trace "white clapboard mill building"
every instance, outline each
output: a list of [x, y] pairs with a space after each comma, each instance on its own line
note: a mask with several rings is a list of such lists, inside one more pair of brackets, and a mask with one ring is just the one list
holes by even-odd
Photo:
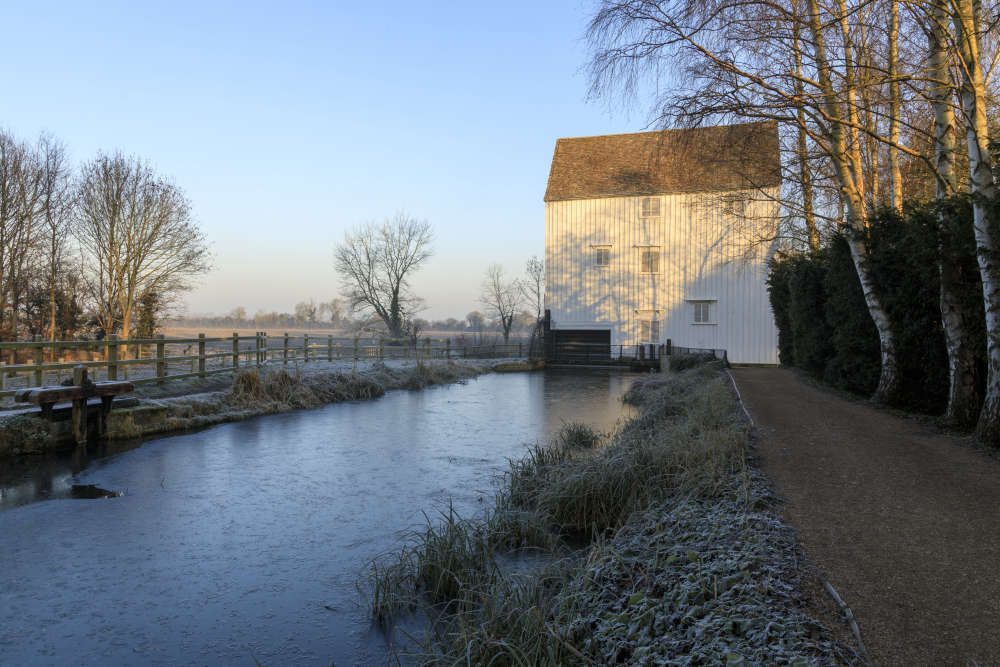
[[777, 335], [765, 283], [777, 222], [780, 172], [777, 124], [769, 122], [656, 132], [557, 139], [546, 192], [546, 308], [554, 342], [605, 345], [616, 355], [626, 346], [670, 343], [679, 347], [723, 349], [733, 363], [777, 364]]

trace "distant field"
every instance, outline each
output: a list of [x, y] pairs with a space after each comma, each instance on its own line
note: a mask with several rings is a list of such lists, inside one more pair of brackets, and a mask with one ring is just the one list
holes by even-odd
[[[252, 327], [216, 327], [194, 326], [164, 326], [160, 330], [166, 337], [196, 337], [199, 333], [203, 333], [208, 337], [229, 337], [235, 332], [241, 336], [252, 336], [259, 330]], [[324, 336], [332, 334], [336, 337], [353, 337], [352, 333], [342, 329], [324, 328], [267, 328], [263, 329], [272, 337], [287, 333], [291, 336], [301, 336], [305, 334], [312, 336]], [[431, 330], [420, 332], [419, 338], [431, 337], [436, 338], [458, 338], [464, 332]], [[483, 335], [491, 341], [500, 334], [494, 332], [487, 332]], [[510, 338], [514, 342], [525, 337], [513, 333]], [[370, 334], [364, 334], [362, 338], [370, 338]], [[472, 336], [472, 332], [466, 332], [466, 336]]]
[[203, 332], [208, 337], [224, 337], [231, 336], [235, 332], [241, 336], [252, 336], [259, 330], [263, 330], [272, 336], [287, 333], [294, 336], [300, 336], [304, 334], [315, 335], [334, 335], [340, 337], [351, 335], [344, 330], [329, 328], [308, 328], [256, 329], [252, 327], [217, 327], [195, 326], [164, 326], [159, 331], [168, 337], [194, 337]]

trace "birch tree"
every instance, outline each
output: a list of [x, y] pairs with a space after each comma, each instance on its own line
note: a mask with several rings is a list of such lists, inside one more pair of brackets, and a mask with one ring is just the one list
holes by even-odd
[[898, 387], [896, 343], [886, 310], [869, 266], [867, 242], [868, 202], [861, 136], [875, 139], [878, 146], [890, 145], [914, 159], [931, 161], [919, 152], [882, 134], [874, 121], [868, 126], [862, 121], [860, 89], [870, 82], [858, 74], [858, 39], [851, 23], [860, 14], [842, 0], [824, 8], [815, 0], [784, 4], [745, 0], [681, 1], [628, 0], [603, 2], [590, 27], [592, 90], [599, 94], [623, 89], [636, 91], [638, 82], [666, 65], [678, 82], [654, 101], [657, 122], [694, 123], [723, 118], [776, 120], [803, 132], [828, 165], [845, 212], [827, 215], [843, 222], [865, 301], [880, 338], [881, 371], [875, 399], [889, 402]]
[[344, 241], [336, 246], [334, 253], [334, 266], [344, 283], [343, 294], [352, 310], [375, 313], [393, 338], [403, 338], [406, 321], [419, 309], [420, 299], [411, 292], [409, 279], [432, 255], [431, 243], [433, 238], [430, 222], [417, 220], [401, 212], [381, 223], [369, 223], [345, 234]]
[[987, 90], [980, 44], [980, 14], [981, 4], [972, 0], [950, 0], [949, 6], [955, 52], [960, 78], [959, 97], [966, 133], [966, 139], [969, 161], [969, 178], [973, 199], [973, 226], [977, 247], [977, 254], [982, 282], [986, 317], [988, 372], [985, 398], [977, 426], [977, 436], [982, 441], [995, 446], [1000, 445], [1000, 264], [998, 264], [996, 223], [990, 210], [990, 203], [997, 195], [989, 146], [989, 135], [987, 119]]
[[155, 173], [147, 163], [135, 157], [115, 153], [110, 155], [100, 155], [82, 166], [76, 190], [75, 224], [74, 229], [84, 261], [89, 269], [86, 274], [99, 325], [108, 334], [122, 331], [127, 337], [132, 331], [137, 305], [154, 293], [158, 303], [166, 303], [191, 287], [194, 279], [211, 268], [211, 257], [205, 238], [191, 218], [190, 204], [179, 188]]

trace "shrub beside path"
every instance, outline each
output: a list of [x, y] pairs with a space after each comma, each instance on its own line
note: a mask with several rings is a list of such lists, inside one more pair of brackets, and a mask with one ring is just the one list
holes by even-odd
[[785, 501], [786, 521], [797, 529], [806, 552], [853, 610], [874, 663], [878, 665], [1000, 665], [1000, 463], [928, 425], [837, 396], [803, 382], [792, 370], [775, 368], [737, 368], [732, 371], [746, 405], [757, 426], [761, 466]]

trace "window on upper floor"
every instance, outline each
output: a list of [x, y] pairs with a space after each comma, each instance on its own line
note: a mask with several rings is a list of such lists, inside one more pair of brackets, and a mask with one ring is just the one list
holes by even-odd
[[640, 202], [640, 218], [654, 218], [659, 217], [661, 213], [660, 210], [661, 199], [658, 197], [643, 197]]
[[661, 248], [657, 246], [640, 247], [640, 273], [651, 273], [655, 274], [660, 272], [660, 260]]
[[612, 246], [608, 245], [596, 245], [591, 247], [592, 253], [592, 266], [598, 268], [609, 267], [611, 260], [611, 254]]

